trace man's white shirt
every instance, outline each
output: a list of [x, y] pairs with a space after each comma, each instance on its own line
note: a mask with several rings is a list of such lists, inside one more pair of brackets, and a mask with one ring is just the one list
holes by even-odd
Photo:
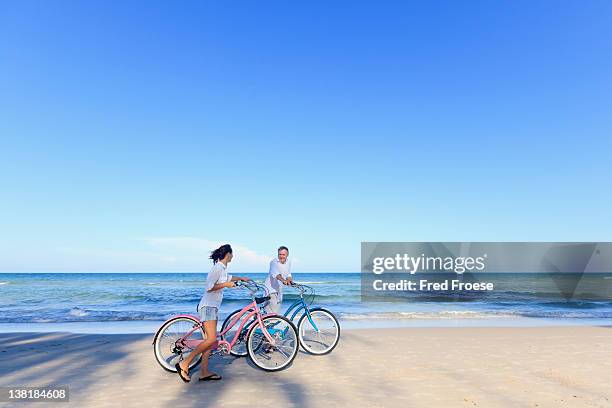
[[274, 293], [278, 294], [279, 302], [282, 302], [282, 298], [283, 284], [276, 278], [279, 274], [285, 279], [291, 277], [291, 262], [288, 258], [284, 264], [279, 261], [277, 258], [271, 260], [269, 270], [269, 272], [264, 284], [268, 290], [270, 294]]

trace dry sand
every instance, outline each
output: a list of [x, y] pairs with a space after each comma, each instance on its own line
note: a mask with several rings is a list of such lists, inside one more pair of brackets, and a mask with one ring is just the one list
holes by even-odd
[[[544, 328], [414, 328], [343, 331], [339, 346], [328, 356], [311, 356], [300, 352], [291, 368], [277, 373], [266, 373], [249, 364], [247, 359], [213, 356], [210, 368], [224, 376], [223, 381], [199, 383], [197, 369], [192, 374], [192, 382], [186, 385], [175, 374], [164, 371], [155, 361], [152, 350], [152, 335], [111, 335], [56, 333], [22, 333], [0, 334], [0, 386], [29, 386], [55, 384], [70, 386], [70, 403], [33, 403], [29, 406], [119, 407], [275, 407], [394, 407], [612, 407], [612, 327], [548, 327]], [[23, 407], [27, 404], [0, 403], [0, 406]]]

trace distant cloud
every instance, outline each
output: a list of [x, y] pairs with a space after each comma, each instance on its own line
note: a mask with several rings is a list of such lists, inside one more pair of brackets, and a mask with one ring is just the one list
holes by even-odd
[[[213, 241], [201, 238], [191, 237], [155, 237], [151, 238], [145, 238], [144, 241], [162, 255], [165, 259], [174, 259], [176, 262], [197, 264], [200, 269], [205, 265], [211, 251], [228, 242], [220, 241]], [[267, 269], [271, 256], [260, 254], [254, 250], [243, 245], [231, 243], [234, 253], [234, 258], [231, 264], [232, 270], [239, 271], [267, 271]]]
[[[115, 240], [102, 247], [80, 246], [75, 245], [56, 247], [43, 247], [35, 249], [36, 257], [0, 249], [0, 272], [164, 272], [208, 272], [212, 264], [208, 257], [213, 249], [226, 242], [216, 241], [195, 237], [152, 237], [121, 241]], [[267, 272], [269, 262], [273, 255], [264, 255], [242, 244], [231, 243], [234, 251], [234, 257], [230, 267], [230, 272]]]
[[[230, 271], [235, 273], [248, 272], [267, 272], [270, 259], [276, 255], [276, 248], [271, 246], [269, 253], [261, 253], [247, 245], [238, 242], [213, 240], [200, 237], [179, 236], [105, 240], [101, 243], [75, 243], [59, 246], [41, 244], [24, 249], [16, 249], [9, 246], [0, 246], [0, 272], [204, 272], [208, 272], [212, 264], [208, 258], [211, 251], [221, 245], [229, 242], [233, 246], [235, 256], [230, 266]], [[322, 257], [319, 251], [306, 252], [304, 248], [297, 247], [291, 255], [293, 272], [343, 272], [352, 270], [344, 266], [348, 259], [359, 259], [359, 254], [353, 247], [343, 252], [342, 256]]]

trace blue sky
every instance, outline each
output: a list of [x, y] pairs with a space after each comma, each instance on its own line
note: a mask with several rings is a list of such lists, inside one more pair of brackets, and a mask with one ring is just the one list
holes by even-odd
[[206, 251], [220, 241], [236, 245], [235, 271], [262, 271], [279, 244], [290, 246], [295, 271], [359, 271], [360, 241], [610, 241], [610, 191], [612, 132], [612, 2], [478, 2], [143, 2], [19, 2], [3, 2], [0, 20], [0, 271], [208, 271]]

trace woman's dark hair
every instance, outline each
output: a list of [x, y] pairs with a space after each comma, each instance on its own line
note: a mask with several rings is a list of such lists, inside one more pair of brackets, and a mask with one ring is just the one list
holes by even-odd
[[224, 244], [226, 245], [223, 245], [211, 252], [209, 259], [212, 259], [214, 264], [218, 263], [217, 262], [225, 257], [227, 253], [233, 253], [231, 246], [228, 244]]

